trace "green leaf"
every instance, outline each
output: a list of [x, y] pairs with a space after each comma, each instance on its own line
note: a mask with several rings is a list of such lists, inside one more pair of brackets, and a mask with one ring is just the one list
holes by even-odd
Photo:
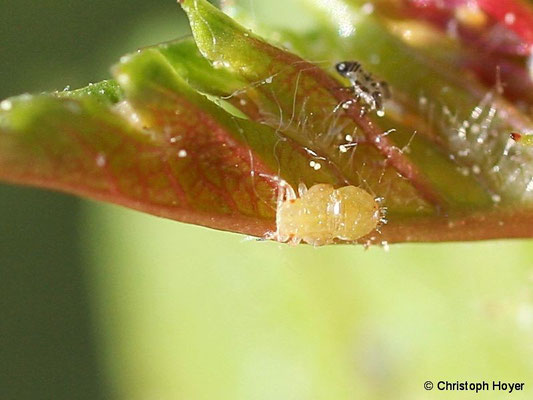
[[[338, 180], [326, 167], [318, 171], [306, 168], [310, 157], [287, 141], [280, 140], [271, 128], [234, 117], [189, 87], [159, 52], [150, 49], [126, 58], [113, 69], [125, 100], [114, 105], [118, 99], [116, 83], [106, 82], [73, 92], [57, 95], [24, 96], [4, 101], [0, 129], [0, 175], [4, 180], [58, 189], [124, 205], [161, 216], [208, 226], [259, 235], [273, 229], [280, 173], [289, 184], [325, 182], [338, 184]], [[95, 91], [98, 96], [90, 96]]]
[[123, 99], [123, 94], [120, 86], [115, 80], [104, 80], [104, 81], [87, 85], [89, 86], [76, 90], [59, 92], [55, 93], [57, 97], [72, 98], [76, 99], [89, 97], [98, 102], [105, 105], [111, 105], [117, 103]]
[[[319, 14], [305, 16], [297, 30], [287, 26], [268, 31], [268, 18], [256, 24], [271, 40], [280, 41], [304, 57], [329, 61], [318, 65], [264, 40], [204, 0], [181, 0], [181, 5], [189, 17], [194, 37], [147, 48], [123, 58], [113, 69], [114, 79], [73, 91], [7, 99], [0, 106], [0, 178], [6, 181], [61, 190], [122, 205], [172, 219], [263, 237], [276, 229], [276, 211], [286, 188], [328, 183], [336, 187], [354, 184], [382, 199], [388, 222], [362, 242], [476, 239], [529, 236], [533, 215], [527, 210], [533, 199], [529, 186], [533, 182], [532, 149], [509, 142], [507, 130], [531, 127], [529, 119], [494, 91], [483, 93], [476, 82], [443, 70], [418, 49], [410, 47], [393, 34], [385, 17], [364, 9], [361, 2], [340, 0], [329, 2], [306, 0]], [[357, 59], [393, 86], [393, 97], [383, 117], [363, 110], [331, 67], [342, 59]], [[239, 17], [249, 20], [242, 9]]]
[[[411, 129], [433, 141], [432, 147], [436, 147], [453, 159], [453, 168], [461, 174], [475, 175], [471, 182], [476, 181], [497, 200], [495, 206], [532, 205], [533, 193], [526, 190], [533, 176], [533, 152], [516, 146], [507, 139], [510, 131], [528, 131], [533, 124], [531, 119], [506, 100], [494, 89], [485, 89], [468, 74], [459, 74], [447, 64], [437, 62], [428, 57], [428, 53], [407, 45], [389, 29], [390, 21], [378, 12], [380, 7], [368, 8], [369, 2], [357, 0], [299, 0], [307, 12], [305, 18], [312, 18], [313, 31], [296, 31], [289, 25], [275, 28], [277, 39], [307, 58], [335, 62], [342, 60], [358, 60], [370, 71], [387, 80], [392, 87], [394, 100], [402, 109], [401, 114], [390, 113], [396, 127], [404, 125], [403, 129]], [[231, 10], [246, 21], [246, 7], [238, 1]], [[256, 19], [266, 25], [275, 23], [267, 16], [254, 12]], [[448, 186], [448, 196], [457, 191], [453, 186]], [[405, 111], [409, 112], [409, 125], [405, 126]], [[430, 161], [424, 165], [423, 172], [429, 172], [426, 168]], [[487, 203], [480, 198], [480, 206]], [[314, 11], [314, 20], [309, 11]]]
[[[240, 109], [250, 118], [275, 128], [282, 134], [310, 150], [320, 158], [328, 160], [337, 167], [347, 183], [365, 187], [380, 196], [386, 197], [391, 212], [408, 213], [429, 209], [433, 205], [440, 204], [441, 199], [415, 165], [409, 162], [389, 141], [383, 134], [387, 129], [380, 128], [374, 121], [362, 116], [360, 106], [356, 104], [345, 112], [340, 106], [343, 101], [350, 98], [339, 89], [339, 83], [318, 67], [294, 55], [268, 44], [240, 26], [207, 2], [185, 0], [181, 4], [189, 16], [194, 37], [201, 53], [215, 64], [226, 68], [247, 82], [247, 86], [230, 96], [238, 98], [246, 104], [253, 103], [257, 112], [251, 112], [249, 107]], [[397, 170], [408, 179], [398, 179]], [[343, 153], [341, 145], [350, 150]], [[346, 142], [346, 136], [354, 139]]]
[[[430, 141], [419, 135], [413, 134], [408, 127], [404, 127], [400, 133], [399, 129], [400, 123], [392, 120], [387, 122], [388, 126], [395, 126], [395, 133], [389, 136], [397, 147], [402, 148], [408, 144], [413, 151], [406, 155], [414, 164], [421, 166], [429, 181], [436, 187], [446, 203], [455, 208], [466, 208], [477, 205], [482, 206], [489, 206], [491, 202], [490, 197], [484, 188], [470, 177], [465, 175], [449, 158], [447, 154], [435, 147], [434, 142]], [[226, 99], [252, 117], [257, 112], [255, 107], [249, 109], [250, 100], [248, 95], [252, 89], [245, 84], [238, 76], [225, 69], [215, 68], [203, 58], [192, 40], [182, 40], [177, 42], [167, 43], [157, 47], [177, 71], [189, 71], [186, 76], [189, 84], [200, 90]], [[225, 79], [219, 80], [210, 78], [222, 72]], [[280, 129], [280, 133], [285, 133], [287, 129]], [[448, 171], [443, 174], [443, 170]], [[394, 207], [391, 212], [395, 212]]]

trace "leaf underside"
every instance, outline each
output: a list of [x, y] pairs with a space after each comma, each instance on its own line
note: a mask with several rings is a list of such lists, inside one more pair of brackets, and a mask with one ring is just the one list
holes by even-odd
[[[529, 116], [531, 93], [522, 87], [531, 84], [526, 60], [531, 43], [527, 22], [533, 19], [528, 3], [517, 2], [510, 5], [517, 14], [517, 26], [506, 27], [510, 42], [485, 52], [484, 34], [502, 28], [502, 7], [487, 0], [468, 15], [461, 1], [450, 1], [439, 7], [429, 0], [422, 6], [415, 0], [398, 1], [388, 8], [387, 2], [302, 0], [311, 28], [298, 29], [287, 26], [268, 27], [270, 20], [256, 15], [253, 28], [267, 39], [258, 36], [204, 0], [181, 0], [181, 5], [190, 19], [193, 37], [147, 48], [122, 58], [112, 69], [114, 79], [69, 92], [21, 96], [3, 101], [0, 108], [0, 177], [3, 181], [59, 190], [117, 204], [175, 220], [262, 237], [276, 230], [276, 210], [285, 186], [328, 184], [338, 187], [353, 184], [382, 199], [387, 222], [359, 241], [366, 243], [421, 241], [471, 240], [533, 236], [533, 150], [510, 139], [509, 132], [527, 133], [532, 126]], [[392, 86], [392, 99], [386, 103], [384, 116], [362, 111], [362, 101], [353, 101], [353, 92], [340, 88], [348, 84], [334, 74], [333, 65], [340, 60], [358, 60], [368, 70]], [[252, 21], [238, 0], [225, 9], [244, 22]], [[451, 20], [459, 22], [459, 33], [451, 40], [442, 27]], [[490, 68], [503, 72], [491, 82]], [[403, 34], [408, 28], [417, 41]], [[329, 60], [315, 64], [305, 60]]]

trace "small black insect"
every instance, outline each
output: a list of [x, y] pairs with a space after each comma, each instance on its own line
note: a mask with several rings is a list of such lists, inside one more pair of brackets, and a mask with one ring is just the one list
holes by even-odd
[[379, 116], [383, 115], [383, 101], [390, 98], [390, 92], [389, 85], [384, 81], [378, 81], [369, 73], [365, 71], [360, 63], [356, 61], [342, 61], [335, 65], [336, 71], [342, 76], [346, 78], [350, 81], [351, 85], [350, 89], [354, 91], [356, 101], [360, 100], [372, 111], [376, 110]]

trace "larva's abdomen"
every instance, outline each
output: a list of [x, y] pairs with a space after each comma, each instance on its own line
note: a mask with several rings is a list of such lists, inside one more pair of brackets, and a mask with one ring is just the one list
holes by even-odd
[[286, 200], [279, 205], [277, 213], [277, 235], [279, 241], [291, 241], [296, 243], [302, 240], [313, 245], [322, 245], [331, 243], [336, 239], [354, 241], [369, 233], [377, 227], [380, 217], [379, 206], [373, 197], [363, 189], [353, 186], [346, 186], [335, 190], [330, 184], [319, 184], [313, 186], [299, 198]]

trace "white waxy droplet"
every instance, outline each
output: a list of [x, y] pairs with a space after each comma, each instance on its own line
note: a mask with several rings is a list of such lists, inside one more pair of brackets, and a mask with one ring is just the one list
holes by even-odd
[[134, 112], [133, 111], [130, 115], [131, 122], [134, 124], [139, 124], [141, 120], [138, 114]]
[[491, 197], [493, 202], [495, 203], [499, 203], [501, 200], [501, 196], [497, 194], [493, 194]]
[[214, 64], [212, 64], [215, 69], [219, 69], [223, 67], [228, 67], [229, 65], [229, 63], [225, 61], [221, 60], [217, 60], [212, 63]]
[[345, 140], [349, 142], [352, 142], [353, 140], [353, 139], [352, 135], [348, 134], [345, 136]]
[[179, 149], [178, 156], [180, 158], [185, 158], [187, 155], [187, 151], [185, 149], [181, 149], [180, 151]]
[[106, 158], [105, 154], [99, 152], [96, 158], [96, 165], [101, 168], [105, 166], [107, 161]]
[[526, 191], [529, 192], [533, 191], [533, 177], [528, 183], [526, 187]]
[[366, 15], [369, 15], [373, 13], [374, 11], [374, 5], [370, 2], [366, 2], [361, 8], [361, 12]]
[[379, 117], [383, 117], [385, 114], [386, 113], [382, 110], [378, 110], [376, 113]]
[[459, 172], [464, 176], [469, 176], [470, 174], [470, 170], [466, 167], [461, 167], [460, 169], [459, 167]]
[[312, 167], [316, 170], [319, 170], [321, 168], [321, 164], [319, 163], [315, 163], [314, 167]]
[[344, 145], [340, 145], [339, 147], [339, 151], [343, 153], [346, 153], [347, 151], [347, 147]]
[[483, 110], [480, 106], [476, 106], [472, 112], [471, 115], [472, 118], [475, 119], [479, 118]]
[[130, 78], [128, 75], [124, 74], [119, 74], [117, 78], [117, 81], [122, 85], [128, 85], [130, 82]]
[[506, 13], [504, 17], [504, 20], [507, 25], [512, 25], [516, 21], [516, 17], [514, 13], [508, 12], [510, 13]]
[[0, 109], [5, 110], [3, 111], [8, 111], [12, 109], [12, 102], [8, 100], [5, 100], [0, 103]]
[[273, 79], [273, 77], [271, 76], [265, 79], [265, 83], [269, 84], [272, 83]]

